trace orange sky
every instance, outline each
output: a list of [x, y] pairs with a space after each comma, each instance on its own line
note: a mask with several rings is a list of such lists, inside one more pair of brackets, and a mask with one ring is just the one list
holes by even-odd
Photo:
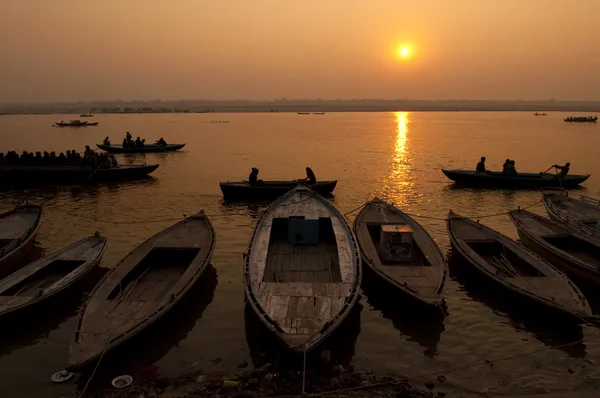
[[[0, 102], [131, 99], [172, 99], [379, 98], [442, 99], [521, 99], [600, 100], [600, 0], [303, 0], [0, 0]], [[407, 45], [412, 51], [409, 61], [401, 61], [395, 53], [399, 45]]]

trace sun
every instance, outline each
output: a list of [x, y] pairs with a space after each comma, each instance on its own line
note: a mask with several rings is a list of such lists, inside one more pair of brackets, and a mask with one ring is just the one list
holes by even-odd
[[410, 53], [409, 49], [405, 47], [402, 47], [398, 49], [398, 53], [401, 58], [408, 58], [410, 54]]

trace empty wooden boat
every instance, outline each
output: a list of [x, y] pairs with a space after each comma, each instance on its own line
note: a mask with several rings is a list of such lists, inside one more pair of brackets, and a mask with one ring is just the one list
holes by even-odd
[[509, 214], [517, 229], [521, 241], [529, 248], [561, 270], [581, 279], [593, 283], [600, 284], [600, 239], [579, 233], [569, 228], [565, 225], [546, 218], [525, 210], [513, 210]]
[[106, 238], [99, 235], [95, 235], [76, 242], [27, 265], [0, 281], [0, 316], [13, 314], [50, 299], [66, 291], [87, 276], [100, 262], [106, 246]]
[[445, 256], [430, 235], [415, 220], [392, 205], [376, 198], [365, 205], [354, 221], [354, 231], [363, 256], [363, 261], [380, 277], [394, 287], [427, 304], [438, 306], [443, 302], [445, 288], [449, 272]]
[[585, 297], [571, 280], [552, 265], [522, 245], [502, 234], [490, 228], [454, 213], [450, 211], [447, 223], [452, 249], [471, 266], [490, 281], [504, 287], [520, 296], [560, 312], [580, 318], [592, 317], [591, 309]]
[[16, 206], [16, 208], [0, 215], [0, 275], [6, 275], [15, 269], [18, 264], [29, 252], [35, 242], [35, 238], [39, 229], [42, 217], [42, 207], [35, 205]]
[[294, 351], [305, 352], [315, 347], [337, 328], [348, 315], [357, 301], [361, 275], [361, 260], [353, 233], [342, 216], [329, 202], [307, 187], [297, 187], [273, 202], [257, 222], [245, 257], [244, 274], [245, 292], [247, 300], [262, 322], [283, 342]]
[[215, 241], [212, 225], [204, 213], [200, 212], [162, 231], [141, 244], [117, 264], [115, 268], [104, 277], [94, 289], [81, 311], [74, 339], [71, 343], [68, 362], [70, 370], [81, 367], [98, 358], [102, 353], [113, 349], [150, 325], [170, 310], [191, 288], [208, 266]]
[[600, 239], [600, 202], [599, 200], [582, 196], [578, 199], [572, 198], [563, 194], [544, 194], [543, 198], [543, 202], [550, 218], [563, 223], [577, 231]]

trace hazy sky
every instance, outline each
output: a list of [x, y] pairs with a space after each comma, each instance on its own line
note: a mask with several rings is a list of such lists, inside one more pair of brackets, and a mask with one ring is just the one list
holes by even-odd
[[[600, 0], [192, 0], [0, 0], [0, 102], [132, 99], [185, 99], [366, 98], [454, 99], [521, 99], [600, 100]], [[398, 56], [399, 47], [407, 47], [409, 59]]]

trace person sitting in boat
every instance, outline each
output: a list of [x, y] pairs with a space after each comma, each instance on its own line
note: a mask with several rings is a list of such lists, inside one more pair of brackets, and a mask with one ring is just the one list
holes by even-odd
[[564, 166], [554, 165], [552, 166], [555, 168], [560, 170], [559, 174], [558, 172], [558, 177], [561, 178], [562, 178], [566, 177], [569, 171], [570, 167], [570, 162], [567, 162]]
[[0, 166], [6, 164], [6, 162], [5, 158], [4, 153], [0, 152]]
[[104, 139], [103, 143], [104, 145], [109, 146], [110, 146], [110, 140], [108, 136]]
[[514, 160], [510, 160], [506, 167], [505, 172], [506, 175], [513, 176], [517, 176], [517, 172], [515, 166], [515, 162]]
[[131, 142], [132, 138], [132, 136], [127, 130], [126, 135], [126, 140], [129, 142]]
[[138, 136], [135, 141], [134, 146], [137, 147], [141, 147], [142, 145], [142, 143], [140, 137]]
[[300, 181], [305, 181], [312, 185], [316, 184], [317, 181], [314, 173], [310, 167], [306, 167], [306, 175], [308, 176]]
[[110, 165], [111, 168], [118, 168], [118, 163], [114, 155], [110, 154], [108, 157], [108, 158]]
[[128, 142], [126, 138], [124, 138], [123, 141], [122, 145], [124, 148], [128, 147]]
[[510, 159], [507, 158], [505, 161], [505, 163], [503, 165], [502, 173], [505, 174], [506, 174], [506, 169], [509, 163], [510, 163]]
[[480, 162], [478, 162], [476, 168], [476, 172], [481, 173], [485, 173], [486, 171], [485, 166], [485, 162], [486, 158], [482, 156]]
[[157, 139], [156, 145], [161, 146], [166, 146], [167, 144], [163, 137], [161, 137], [158, 141]]
[[263, 181], [258, 180], [258, 175], [259, 171], [257, 168], [253, 167], [252, 166], [251, 172], [249, 176], [249, 181], [248, 181], [250, 185], [255, 185]]
[[59, 165], [66, 165], [67, 163], [67, 159], [64, 153], [61, 152], [58, 157], [57, 160]]

